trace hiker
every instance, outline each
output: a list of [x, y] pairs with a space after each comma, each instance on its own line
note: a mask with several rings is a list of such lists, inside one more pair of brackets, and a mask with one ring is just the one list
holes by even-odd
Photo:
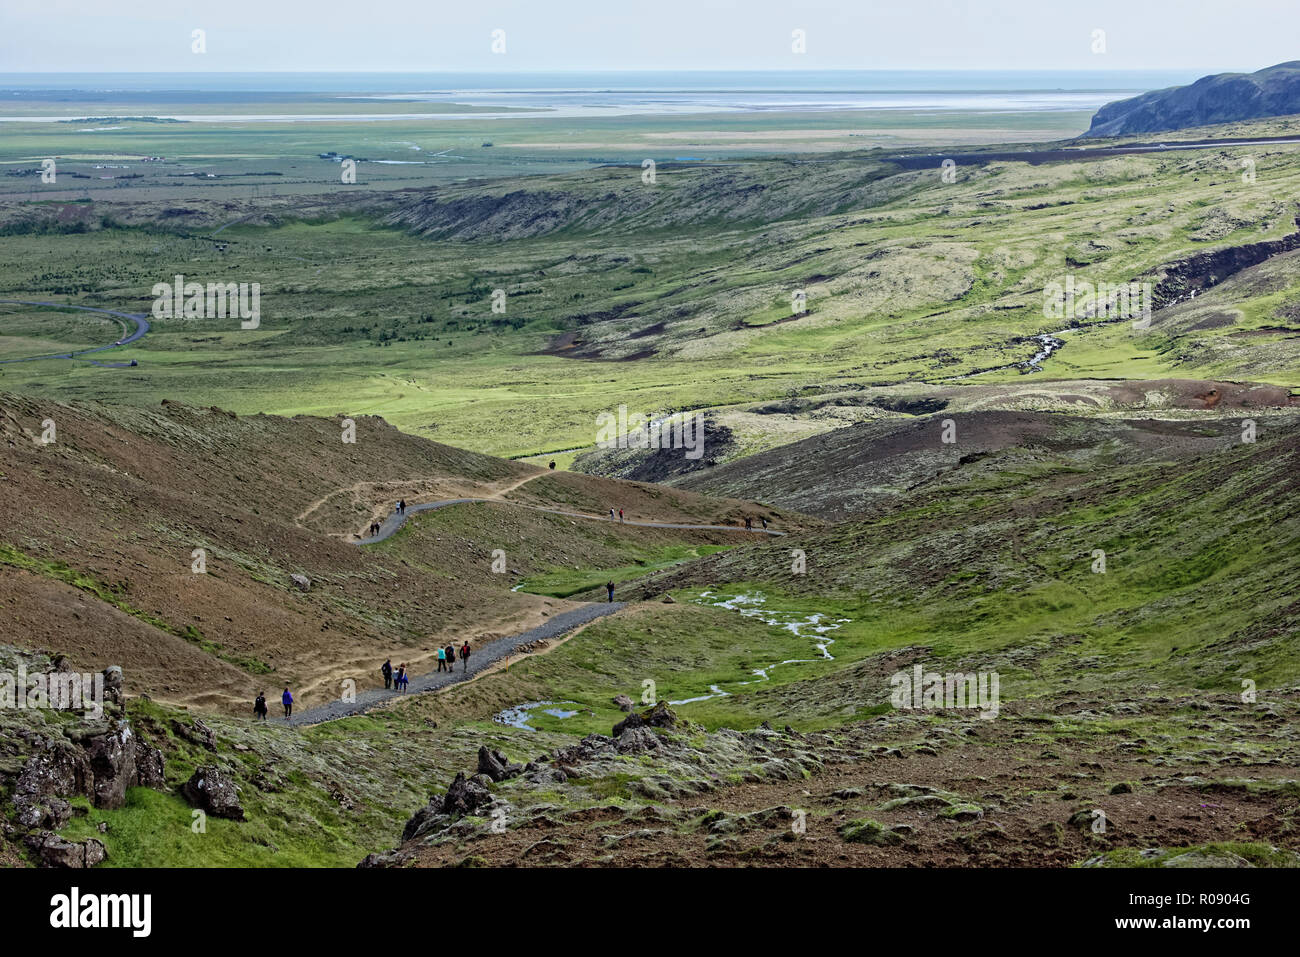
[[608, 601], [612, 603], [615, 588], [615, 584], [611, 579], [606, 585], [608, 597]]
[[752, 530], [752, 517], [745, 517], [745, 526], [746, 530]]
[[445, 650], [447, 669], [448, 672], [454, 672], [454, 666], [456, 659], [456, 650], [453, 644], [449, 644]]
[[257, 719], [263, 721], [267, 720], [268, 710], [265, 697], [263, 692], [259, 692], [255, 702], [254, 712]]
[[768, 523], [766, 517], [759, 517], [762, 524], [762, 528], [766, 531], [768, 527]]
[[404, 662], [398, 669], [395, 681], [396, 690], [400, 693], [405, 692], [406, 686], [408, 679]]
[[441, 647], [437, 650], [437, 656], [438, 664], [437, 671], [442, 673], [445, 669], [446, 661], [446, 649]]
[[624, 514], [623, 509], [620, 508], [618, 511], [619, 522], [624, 522]]
[[615, 511], [611, 506], [610, 511], [610, 517], [611, 521], [615, 521]]
[[291, 719], [293, 703], [293, 697], [288, 686], [286, 686], [282, 695], [282, 702], [284, 710], [284, 715], [287, 721]]
[[468, 664], [468, 659], [470, 656], [470, 647], [467, 640], [462, 646], [460, 650], [460, 655], [462, 662], [462, 670], [467, 672]]
[[385, 690], [390, 690], [392, 683], [393, 669], [391, 663], [391, 659], [387, 659], [380, 669], [383, 676]]

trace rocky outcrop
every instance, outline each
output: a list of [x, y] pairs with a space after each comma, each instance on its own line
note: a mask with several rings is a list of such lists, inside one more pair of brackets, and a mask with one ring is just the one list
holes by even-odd
[[34, 751], [15, 780], [13, 798], [18, 824], [26, 828], [59, 828], [69, 820], [71, 810], [67, 799], [76, 796], [88, 796], [96, 807], [114, 809], [123, 807], [128, 787], [143, 786], [159, 789], [165, 788], [165, 766], [162, 753], [137, 736], [125, 718], [112, 722], [110, 728], [96, 727], [66, 729], [65, 733], [76, 737], [51, 738], [29, 735], [26, 744]]
[[109, 732], [91, 739], [86, 751], [92, 777], [94, 801], [97, 807], [113, 809], [122, 807], [125, 803], [127, 787], [138, 784], [135, 737], [128, 722], [122, 720]]
[[625, 730], [638, 728], [643, 726], [665, 728], [673, 728], [677, 722], [677, 715], [669, 709], [666, 702], [660, 700], [654, 707], [645, 712], [640, 714], [633, 712], [625, 719], [614, 726], [612, 736], [617, 739]]
[[227, 773], [214, 766], [206, 765], [198, 768], [182, 788], [182, 794], [191, 805], [213, 816], [234, 820], [245, 820], [245, 813], [239, 800], [238, 787]]
[[1292, 61], [1263, 69], [1252, 74], [1220, 74], [1203, 77], [1190, 85], [1149, 92], [1133, 98], [1106, 104], [1094, 116], [1087, 136], [1099, 137], [1175, 130], [1238, 121], [1300, 113], [1300, 61]]
[[356, 867], [360, 869], [392, 868], [406, 866], [414, 861], [414, 854], [396, 849], [386, 852], [369, 854]]
[[136, 783], [140, 786], [158, 790], [166, 790], [165, 761], [162, 752], [145, 741], [137, 734], [134, 738], [135, 752]]
[[80, 869], [92, 867], [102, 862], [107, 856], [104, 844], [96, 839], [89, 839], [84, 842], [72, 842], [49, 831], [43, 831], [26, 836], [24, 842], [43, 866], [72, 869]]
[[663, 743], [657, 735], [646, 726], [632, 728], [626, 728], [614, 741], [614, 746], [616, 751], [621, 754], [634, 754], [657, 750], [663, 747]]
[[117, 665], [112, 665], [102, 671], [104, 679], [104, 686], [103, 690], [106, 703], [110, 702], [120, 707], [123, 703], [124, 698], [123, 685], [123, 669]]
[[442, 802], [441, 813], [455, 815], [470, 814], [491, 800], [491, 795], [487, 788], [476, 781], [467, 778], [465, 772], [458, 772]]
[[[1274, 256], [1300, 249], [1300, 230], [1276, 240], [1268, 240], [1203, 252], [1168, 264], [1164, 268], [1165, 275], [1153, 289], [1152, 300], [1154, 308], [1160, 309], [1189, 300], [1199, 292], [1217, 285], [1236, 274], [1264, 262]], [[1300, 228], [1300, 218], [1295, 223]]]
[[521, 764], [513, 763], [500, 751], [489, 750], [486, 746], [481, 746], [478, 753], [478, 773], [487, 776], [494, 782], [499, 782], [517, 776], [523, 772], [524, 768]]
[[[744, 781], [800, 780], [821, 769], [828, 760], [846, 760], [859, 754], [863, 742], [847, 740], [839, 745], [824, 735], [802, 735], [789, 728], [777, 732], [767, 723], [746, 733], [723, 728], [700, 739], [681, 733], [689, 724], [679, 720], [664, 701], [641, 713], [634, 712], [618, 725], [615, 737], [592, 733], [574, 743], [540, 755], [519, 768], [498, 752], [481, 748], [477, 773], [459, 772], [444, 795], [435, 795], [406, 822], [399, 850], [369, 856], [361, 865], [367, 867], [401, 866], [410, 861], [411, 842], [433, 845], [515, 828], [558, 827], [554, 793], [574, 793], [584, 805], [592, 783], [618, 776], [633, 799], [647, 800], [657, 815], [665, 802], [703, 794], [721, 785], [726, 778], [737, 775]], [[521, 779], [508, 790], [508, 797], [491, 793], [501, 771]], [[582, 816], [594, 813], [589, 806], [571, 812]], [[547, 803], [528, 805], [530, 793]]]
[[171, 724], [173, 732], [184, 740], [213, 752], [217, 750], [215, 733], [200, 719], [196, 719], [188, 725], [178, 720], [173, 720]]

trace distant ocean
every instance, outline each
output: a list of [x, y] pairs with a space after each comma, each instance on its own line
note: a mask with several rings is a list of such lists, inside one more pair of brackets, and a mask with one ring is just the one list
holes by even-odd
[[675, 71], [669, 72], [479, 73], [366, 73], [0, 74], [0, 115], [6, 102], [65, 100], [81, 103], [174, 105], [181, 114], [185, 105], [218, 102], [277, 103], [307, 96], [316, 101], [336, 99], [353, 111], [368, 99], [553, 111], [546, 115], [639, 115], [768, 111], [893, 110], [983, 112], [1093, 111], [1105, 103], [1146, 91], [1191, 82], [1202, 73], [1154, 71], [798, 71], [730, 72]]

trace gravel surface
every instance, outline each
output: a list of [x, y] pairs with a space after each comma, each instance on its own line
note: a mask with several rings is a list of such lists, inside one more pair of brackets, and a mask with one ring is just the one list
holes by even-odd
[[[389, 538], [404, 524], [409, 515], [459, 504], [479, 502], [523, 508], [571, 517], [599, 521], [613, 521], [604, 517], [558, 509], [529, 505], [497, 499], [475, 498], [458, 498], [419, 504], [408, 505], [404, 514], [393, 512], [384, 520], [377, 535], [360, 539], [355, 544], [363, 545], [374, 544]], [[619, 524], [647, 527], [687, 529], [717, 530], [775, 536], [784, 535], [784, 532], [763, 528], [746, 529], [740, 526], [700, 524], [689, 524], [627, 520]]]
[[[347, 702], [339, 700], [293, 715], [293, 725], [308, 725], [364, 713], [379, 703], [413, 694], [438, 690], [448, 685], [463, 681], [504, 658], [520, 646], [539, 639], [557, 637], [581, 625], [619, 610], [626, 605], [622, 602], [588, 604], [556, 615], [537, 627], [516, 635], [502, 638], [485, 645], [472, 647], [468, 671], [460, 661], [453, 673], [433, 671], [419, 676], [411, 676], [407, 692], [403, 694], [382, 687], [358, 692], [355, 701]], [[374, 669], [376, 683], [383, 683], [378, 668], [383, 663], [377, 662]], [[271, 706], [279, 703], [275, 700], [268, 700]]]

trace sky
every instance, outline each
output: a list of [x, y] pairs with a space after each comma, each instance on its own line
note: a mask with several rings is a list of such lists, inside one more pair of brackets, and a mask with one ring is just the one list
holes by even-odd
[[[477, 71], [881, 69], [1194, 70], [1198, 72], [1248, 71], [1300, 57], [1300, 0], [966, 0], [459, 0], [27, 0], [0, 0], [0, 73], [57, 72]], [[805, 53], [793, 52], [795, 30], [803, 31]], [[204, 53], [194, 52], [194, 30], [203, 30]], [[1104, 31], [1104, 52], [1097, 51], [1097, 31]]]

